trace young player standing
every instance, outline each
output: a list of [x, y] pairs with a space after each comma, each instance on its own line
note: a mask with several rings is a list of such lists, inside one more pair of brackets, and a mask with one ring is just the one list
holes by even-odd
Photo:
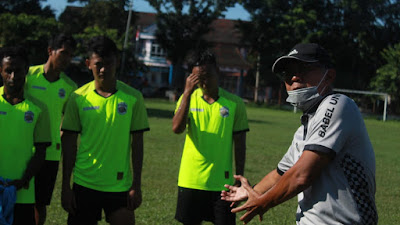
[[[46, 147], [50, 145], [51, 138], [49, 131], [49, 123], [47, 119], [46, 111], [38, 107], [38, 104], [24, 98], [24, 89], [25, 79], [29, 66], [26, 52], [21, 48], [4, 48], [0, 50], [0, 70], [4, 85], [1, 89], [0, 102], [0, 176], [6, 179], [12, 179], [12, 181], [4, 185], [14, 185], [18, 189], [16, 203], [14, 209], [14, 220], [13, 225], [35, 225], [34, 207], [35, 199], [35, 190], [33, 177], [39, 170], [45, 159]], [[35, 145], [35, 152], [31, 151]]]
[[[62, 139], [63, 151], [63, 169], [62, 202], [63, 207], [69, 214], [68, 225], [87, 225], [96, 224], [101, 218], [101, 211], [105, 211], [106, 221], [114, 225], [120, 224], [125, 225], [135, 224], [134, 210], [141, 204], [141, 176], [143, 156], [143, 132], [149, 129], [146, 111], [143, 98], [140, 92], [116, 79], [116, 71], [119, 51], [113, 41], [105, 37], [95, 37], [90, 41], [86, 63], [87, 67], [93, 72], [94, 80], [75, 91], [68, 101], [62, 128], [64, 132]], [[80, 139], [79, 150], [77, 146], [77, 136], [80, 132]], [[73, 188], [70, 187], [70, 180], [73, 171]]]
[[234, 181], [232, 169], [233, 163], [233, 151], [235, 156], [236, 173], [243, 174], [244, 170], [246, 146], [246, 133], [249, 129], [245, 107], [243, 101], [237, 96], [231, 94], [218, 86], [218, 70], [215, 57], [212, 53], [206, 50], [193, 54], [189, 59], [189, 69], [191, 73], [187, 79], [185, 89], [177, 104], [172, 127], [173, 131], [178, 134], [188, 129], [186, 136], [180, 168], [178, 183], [178, 201], [175, 219], [186, 225], [194, 225], [199, 224], [203, 221], [209, 221], [219, 225], [230, 225], [235, 224], [235, 215], [230, 212], [230, 204], [220, 199], [220, 191], [224, 189], [224, 184], [227, 182], [233, 185]]
[[46, 206], [50, 204], [53, 191], [59, 166], [59, 162], [61, 155], [61, 144], [60, 129], [62, 117], [67, 100], [69, 96], [78, 86], [62, 71], [69, 65], [74, 50], [76, 46], [76, 42], [70, 35], [60, 34], [50, 39], [48, 47], [48, 60], [44, 65], [31, 66], [27, 76], [25, 88], [25, 95], [30, 99], [34, 99], [43, 103], [48, 109], [51, 128], [52, 139], [51, 146], [46, 149], [46, 161], [37, 175], [35, 181], [36, 202], [35, 206], [37, 213], [37, 219], [38, 225], [43, 225], [46, 219]]

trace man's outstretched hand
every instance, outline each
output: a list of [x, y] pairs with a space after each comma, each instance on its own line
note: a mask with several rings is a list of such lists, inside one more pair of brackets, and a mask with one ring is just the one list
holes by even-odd
[[228, 191], [223, 190], [221, 193], [221, 199], [227, 201], [232, 202], [231, 206], [232, 208], [235, 204], [248, 198], [248, 194], [246, 189], [244, 188], [244, 184], [245, 184], [249, 185], [248, 180], [244, 177], [240, 175], [234, 175], [234, 178], [242, 185], [229, 185], [225, 184], [224, 187], [230, 190]]
[[229, 185], [224, 186], [229, 189], [229, 192], [225, 191], [221, 191], [221, 199], [223, 200], [232, 202], [231, 207], [236, 203], [240, 201], [247, 200], [244, 204], [231, 210], [234, 214], [235, 213], [245, 210], [248, 211], [239, 219], [246, 224], [250, 221], [258, 214], [260, 218], [260, 222], [262, 220], [262, 216], [268, 209], [265, 203], [263, 203], [261, 199], [261, 195], [252, 189], [248, 182], [248, 181], [245, 177], [238, 175], [234, 175], [235, 179], [241, 181], [241, 187], [237, 187]]

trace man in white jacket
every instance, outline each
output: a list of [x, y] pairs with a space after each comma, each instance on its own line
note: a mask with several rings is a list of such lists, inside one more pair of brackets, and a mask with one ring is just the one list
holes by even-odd
[[247, 211], [240, 219], [247, 223], [258, 214], [262, 220], [262, 215], [271, 208], [288, 200], [298, 194], [298, 209], [296, 215], [296, 224], [377, 224], [378, 218], [375, 203], [375, 155], [366, 130], [363, 119], [355, 102], [343, 94], [334, 94], [331, 86], [337, 73], [333, 68], [329, 55], [322, 47], [316, 44], [297, 44], [288, 55], [278, 58], [272, 67], [273, 73], [278, 73], [284, 82], [289, 96], [286, 100], [304, 112], [301, 118], [302, 124], [295, 133], [291, 144], [287, 152], [279, 163], [277, 169], [272, 171], [252, 188], [244, 177], [240, 176], [234, 177], [242, 182], [242, 187], [226, 186], [230, 191], [221, 193], [222, 199], [227, 201], [236, 202], [247, 199], [246, 203], [239, 207], [232, 209], [232, 212]]

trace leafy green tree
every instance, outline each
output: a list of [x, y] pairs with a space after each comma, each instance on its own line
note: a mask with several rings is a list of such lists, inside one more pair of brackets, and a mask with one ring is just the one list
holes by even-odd
[[[84, 31], [88, 27], [92, 27], [96, 26], [102, 29], [117, 29], [118, 35], [122, 35], [125, 31], [128, 13], [125, 11], [125, 7], [129, 1], [121, 0], [82, 0], [78, 2], [84, 3], [84, 7], [67, 7], [65, 11], [60, 15], [60, 21], [65, 24], [65, 28], [68, 32], [75, 33], [79, 33]], [[68, 0], [68, 2], [75, 2], [79, 0]]]
[[55, 17], [53, 10], [48, 6], [42, 8], [40, 2], [44, 2], [47, 0], [0, 0], [0, 14], [9, 12], [7, 13], [17, 14], [24, 13], [30, 15], [40, 15], [40, 16], [48, 18]]
[[[251, 21], [239, 21], [237, 26], [243, 35], [242, 44], [250, 49], [248, 60], [256, 68], [258, 57], [260, 61], [260, 86], [259, 90], [267, 86], [272, 86], [281, 89], [281, 82], [276, 76], [272, 74], [271, 67], [275, 59], [280, 56], [287, 53], [292, 46], [306, 38], [316, 31], [312, 28], [316, 20], [318, 8], [322, 8], [320, 1], [285, 1], [273, 0], [259, 1], [245, 0], [241, 2], [251, 15]], [[255, 70], [250, 70], [247, 79], [250, 85], [254, 86], [255, 74]], [[312, 3], [314, 8], [309, 7]]]
[[[65, 28], [68, 32], [73, 33], [75, 38], [79, 41], [78, 48], [78, 54], [85, 57], [86, 51], [85, 43], [94, 36], [105, 35], [114, 41], [119, 49], [123, 51], [123, 46], [128, 15], [128, 13], [125, 9], [129, 2], [124, 0], [68, 0], [68, 2], [75, 2], [79, 1], [85, 5], [82, 7], [68, 7], [60, 16], [60, 21], [65, 24]], [[134, 47], [133, 43], [134, 34], [133, 29], [129, 29], [128, 45], [126, 50], [125, 48], [126, 60], [125, 71], [134, 71], [138, 68], [138, 63], [134, 56]], [[132, 18], [135, 19], [134, 15]]]
[[113, 40], [117, 45], [118, 49], [122, 49], [121, 40], [122, 38], [118, 36], [118, 33], [116, 29], [101, 29], [100, 27], [96, 26], [89, 26], [91, 27], [86, 27], [82, 32], [74, 35], [74, 39], [75, 38], [82, 41], [78, 44], [78, 52], [85, 54], [86, 48], [87, 47], [83, 45], [92, 38], [96, 36], [106, 36]]
[[[119, 35], [117, 29], [103, 29], [96, 25], [87, 27], [81, 32], [73, 35], [76, 40], [78, 40], [77, 49], [76, 54], [81, 57], [82, 60], [86, 59], [87, 55], [87, 44], [89, 40], [96, 36], [106, 36], [115, 42], [119, 50], [123, 49], [124, 36]], [[126, 63], [126, 71], [136, 71], [137, 65], [137, 61], [134, 56], [134, 47], [132, 43], [129, 43], [127, 47], [127, 57], [128, 63]], [[83, 84], [91, 80], [93, 76], [89, 73], [85, 73], [80, 77], [75, 77], [75, 79], [78, 83]], [[81, 68], [87, 68], [83, 60], [79, 66], [81, 69], [76, 71], [75, 73], [79, 73], [79, 71], [86, 71]], [[124, 80], [126, 77], [119, 71], [118, 78]], [[133, 33], [133, 31], [131, 28], [130, 32]]]
[[182, 67], [186, 55], [192, 50], [208, 46], [207, 42], [204, 40], [203, 36], [209, 32], [211, 22], [222, 16], [227, 7], [233, 6], [236, 1], [230, 0], [222, 0], [218, 1], [210, 0], [146, 0], [157, 10], [157, 29], [156, 33], [157, 41], [167, 53], [167, 57], [171, 62], [173, 66], [173, 86], [179, 91], [183, 89], [184, 81], [184, 72]]
[[0, 46], [22, 46], [26, 47], [28, 52], [29, 52], [31, 64], [43, 63], [48, 57], [46, 49], [47, 49], [47, 43], [51, 36], [59, 31], [62, 25], [53, 18], [45, 18], [35, 15], [20, 14], [16, 15], [9, 13], [4, 13], [0, 15], [0, 25], [1, 29], [0, 36]]
[[390, 105], [396, 106], [395, 111], [400, 113], [400, 108], [399, 104], [395, 104], [400, 102], [400, 43], [393, 46], [390, 46], [382, 51], [381, 54], [382, 58], [385, 58], [386, 64], [381, 67], [376, 71], [376, 76], [371, 80], [370, 87], [379, 92], [384, 92], [389, 94], [395, 103]]
[[[55, 16], [52, 9], [48, 6], [42, 8], [40, 2], [44, 2], [46, 0], [0, 0], [0, 25], [1, 29], [0, 36], [0, 47], [5, 46], [13, 46], [18, 45], [27, 47], [31, 63], [34, 64], [38, 63], [42, 60], [47, 57], [46, 46], [47, 48], [47, 39], [51, 36], [50, 31], [59, 30], [60, 24], [56, 22], [54, 18]], [[2, 82], [0, 78], [0, 86]]]
[[400, 19], [399, 21], [400, 6], [397, 2], [389, 0], [374, 1], [372, 0], [367, 1], [357, 0], [342, 0], [340, 1], [334, 1], [332, 5], [332, 12], [326, 12], [334, 22], [328, 21], [329, 26], [325, 26], [320, 36], [311, 40], [322, 40], [332, 53], [340, 73], [336, 85], [347, 88], [358, 89], [367, 89], [371, 78], [375, 75], [375, 71], [384, 63], [380, 56], [380, 52], [389, 45], [394, 44], [399, 41], [400, 35]]
[[389, 44], [395, 44], [400, 39], [400, 28], [399, 24], [400, 5], [397, 1], [385, 0], [376, 1], [370, 0], [327, 0], [317, 1], [305, 0], [297, 1], [291, 0], [287, 1], [271, 0], [241, 0], [243, 5], [251, 15], [251, 22], [242, 22], [239, 26], [243, 34], [243, 41], [250, 44], [253, 54], [261, 54], [261, 73], [267, 82], [274, 82], [270, 70], [272, 64], [277, 57], [287, 53], [291, 47], [300, 42], [315, 42], [319, 43], [331, 52], [338, 74], [336, 85], [343, 88], [366, 89], [377, 68], [381, 66], [383, 62], [378, 53]]

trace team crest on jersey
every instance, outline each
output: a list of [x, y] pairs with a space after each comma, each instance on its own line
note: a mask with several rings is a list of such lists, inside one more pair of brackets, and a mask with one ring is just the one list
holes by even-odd
[[61, 88], [60, 88], [58, 92], [59, 97], [61, 98], [65, 98], [66, 93], [65, 89]]
[[28, 123], [32, 123], [34, 119], [34, 113], [31, 111], [27, 111], [26, 113], [25, 111], [24, 120]]
[[225, 118], [226, 117], [230, 116], [229, 115], [229, 108], [228, 108], [224, 106], [220, 108], [220, 115]]
[[121, 102], [119, 103], [118, 104], [117, 109], [118, 113], [122, 115], [126, 114], [127, 110], [127, 104], [125, 102]]

